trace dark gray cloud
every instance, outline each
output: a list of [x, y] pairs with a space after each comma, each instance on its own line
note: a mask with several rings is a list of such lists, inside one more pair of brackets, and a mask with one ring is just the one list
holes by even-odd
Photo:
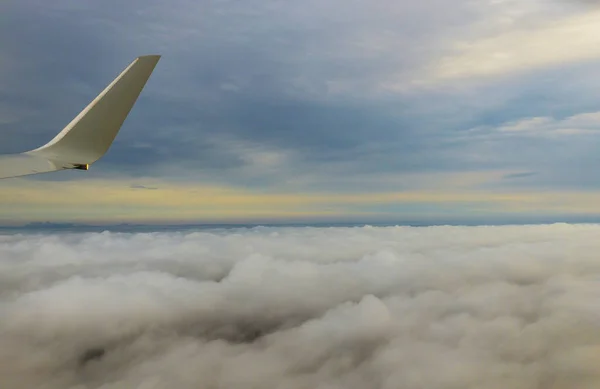
[[[31, 110], [35, 105], [40, 113], [30, 120], [22, 119], [6, 129], [10, 140], [1, 151], [17, 151], [38, 145], [42, 134], [54, 135], [47, 123], [54, 123], [55, 129], [67, 122], [100, 88], [89, 85], [104, 85], [124, 64], [119, 62], [127, 48], [132, 52], [164, 50], [164, 58], [140, 100], [146, 110], [134, 110], [123, 132], [101, 166], [109, 170], [151, 173], [168, 163], [203, 169], [235, 169], [244, 164], [243, 158], [216, 147], [214, 138], [225, 134], [242, 142], [260, 143], [272, 148], [294, 149], [316, 163], [337, 159], [354, 159], [352, 152], [364, 143], [379, 143], [408, 138], [413, 130], [402, 115], [401, 103], [378, 107], [356, 93], [371, 94], [374, 75], [396, 73], [408, 69], [417, 58], [406, 53], [415, 51], [411, 39], [424, 40], [427, 27], [413, 21], [387, 31], [379, 31], [376, 21], [391, 27], [394, 19], [359, 2], [350, 3], [340, 9], [335, 4], [317, 5], [311, 13], [292, 5], [284, 6], [276, 2], [263, 1], [250, 4], [235, 2], [195, 3], [181, 2], [178, 10], [151, 4], [142, 8], [129, 6], [114, 15], [105, 8], [84, 7], [70, 2], [63, 2], [50, 6], [39, 3], [24, 3], [11, 10], [16, 16], [6, 30], [21, 30], [26, 46], [16, 45], [7, 52], [20, 63], [37, 58], [36, 66], [19, 68], [11, 77], [29, 80], [32, 73], [44, 69], [23, 90], [42, 90], [35, 101], [24, 105]], [[426, 9], [406, 4], [392, 9], [396, 15], [406, 12], [424, 16]], [[39, 27], [33, 31], [24, 29], [22, 19], [35, 19]], [[71, 92], [68, 99], [53, 98], [57, 90]], [[72, 68], [83, 69], [67, 76], [73, 84], [64, 83], [66, 73]], [[453, 13], [446, 22], [457, 24], [461, 14]], [[37, 55], [40, 50], [61, 54], [50, 57]], [[397, 48], [406, 52], [400, 55], [386, 49]], [[343, 92], [330, 92], [333, 83]], [[77, 41], [65, 39], [75, 33]], [[57, 111], [49, 117], [41, 113]], [[108, 35], [99, 33], [109, 27]], [[47, 99], [45, 105], [36, 104]]]
[[507, 174], [502, 178], [507, 179], [511, 180], [514, 179], [519, 179], [531, 177], [537, 174], [536, 172], [522, 172], [520, 173]]

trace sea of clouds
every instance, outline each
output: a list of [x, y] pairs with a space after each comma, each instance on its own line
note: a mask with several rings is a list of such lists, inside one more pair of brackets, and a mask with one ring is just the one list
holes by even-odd
[[50, 235], [0, 235], [0, 389], [177, 388], [384, 389], [568, 389], [600, 387], [600, 225], [553, 225], [531, 226], [460, 227], [262, 228], [195, 232], [54, 234]]

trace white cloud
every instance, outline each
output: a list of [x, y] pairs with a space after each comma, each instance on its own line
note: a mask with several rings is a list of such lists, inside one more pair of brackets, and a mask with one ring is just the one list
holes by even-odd
[[468, 132], [469, 136], [484, 133], [483, 137], [506, 136], [533, 137], [556, 138], [568, 136], [585, 135], [595, 135], [600, 134], [600, 112], [589, 112], [575, 115], [561, 119], [550, 117], [536, 117], [526, 118], [511, 122], [505, 123], [497, 127], [483, 126], [472, 129]]
[[[585, 388], [600, 385], [600, 368], [596, 363], [600, 347], [598, 300], [600, 225], [554, 225], [541, 226], [394, 228], [266, 228], [186, 233], [39, 235], [0, 236], [0, 372], [4, 386], [16, 389], [38, 387], [53, 388], [248, 388], [365, 388], [425, 387], [430, 388]], [[105, 348], [104, 356], [80, 366], [76, 358], [92, 348]]]
[[518, 25], [514, 28], [505, 29], [493, 36], [462, 42], [456, 45], [457, 54], [450, 55], [436, 62], [434, 74], [436, 79], [446, 79], [500, 75], [551, 66], [588, 60], [594, 60], [600, 58], [600, 10], [586, 13], [559, 19], [523, 25]]

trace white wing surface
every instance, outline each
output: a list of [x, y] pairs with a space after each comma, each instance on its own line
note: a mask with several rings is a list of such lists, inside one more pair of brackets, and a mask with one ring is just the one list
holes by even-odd
[[55, 137], [48, 143], [36, 149], [19, 154], [0, 155], [0, 179], [68, 169], [81, 169], [86, 170], [107, 152], [159, 60], [160, 55], [148, 55], [137, 58]]

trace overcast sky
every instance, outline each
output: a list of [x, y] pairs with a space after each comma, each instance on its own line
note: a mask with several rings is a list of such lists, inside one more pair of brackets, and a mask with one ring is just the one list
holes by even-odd
[[0, 221], [59, 220], [84, 221], [199, 221], [269, 219], [390, 219], [516, 215], [530, 216], [600, 214], [600, 30], [600, 10], [587, 1], [519, 0], [420, 0], [307, 0], [303, 1], [243, 0], [106, 1], [99, 2], [23, 0], [3, 2], [0, 8], [0, 153], [20, 152], [46, 143], [138, 55], [160, 53], [163, 57], [108, 154], [87, 172], [70, 171], [0, 181]]

